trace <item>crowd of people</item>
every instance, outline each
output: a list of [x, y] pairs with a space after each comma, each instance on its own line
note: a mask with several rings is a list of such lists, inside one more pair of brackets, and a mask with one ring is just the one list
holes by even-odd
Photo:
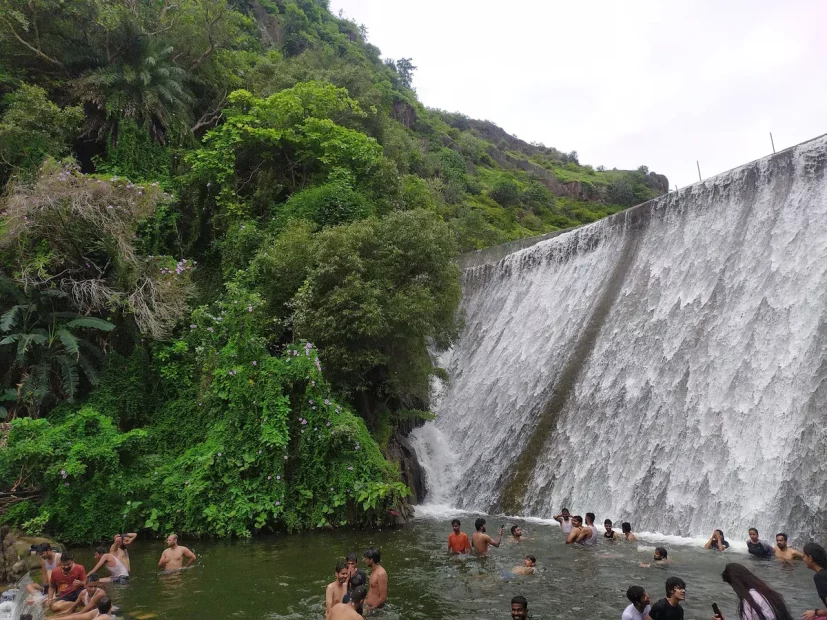
[[[31, 596], [28, 602], [33, 605], [41, 604], [50, 612], [63, 620], [111, 620], [114, 607], [105, 587], [112, 584], [128, 585], [131, 567], [128, 547], [137, 539], [137, 533], [119, 533], [114, 536], [110, 547], [100, 546], [94, 552], [95, 564], [88, 573], [85, 568], [74, 560], [74, 555], [69, 552], [60, 552], [47, 543], [41, 544], [31, 550], [39, 554], [42, 582], [29, 583], [25, 589]], [[165, 571], [173, 571], [188, 567], [197, 559], [192, 550], [178, 544], [178, 536], [172, 533], [166, 540], [167, 547], [162, 553], [158, 566]], [[23, 614], [20, 620], [31, 620], [31, 615]]]
[[[740, 563], [727, 563], [721, 576], [723, 581], [731, 586], [739, 601], [736, 616], [742, 620], [794, 620], [782, 595]], [[802, 560], [813, 573], [817, 595], [824, 607], [817, 607], [803, 612], [803, 620], [827, 617], [827, 551], [816, 542], [808, 542], [800, 551], [789, 547], [787, 533], [776, 533], [775, 546], [760, 538], [757, 528], [749, 528], [746, 544], [749, 554], [761, 558], [775, 558], [787, 562]], [[680, 577], [672, 576], [665, 581], [665, 597], [652, 604], [650, 596], [642, 586], [634, 585], [629, 587], [626, 594], [630, 604], [621, 612], [621, 620], [683, 620], [682, 604], [686, 595], [686, 583]], [[475, 522], [475, 531], [470, 539], [461, 529], [461, 521], [453, 519], [447, 547], [449, 553], [487, 555], [491, 547], [498, 547], [502, 544], [505, 527], [501, 527], [496, 540], [486, 532], [486, 519], [478, 518]], [[564, 508], [552, 518], [559, 523], [567, 544], [594, 546], [601, 536], [596, 525], [594, 513], [586, 513], [584, 518]], [[622, 535], [618, 535], [611, 520], [605, 519], [603, 538], [615, 540], [636, 541], [630, 522], [623, 522], [621, 526]], [[528, 617], [528, 600], [521, 595], [511, 599], [511, 620], [523, 620]], [[722, 530], [716, 528], [703, 548], [717, 552], [725, 552], [729, 547]], [[652, 563], [642, 563], [643, 568], [657, 563], [662, 566], [670, 565], [667, 548], [660, 546], [655, 548]], [[514, 574], [532, 574], [536, 568], [536, 557], [526, 554], [524, 564], [513, 569]], [[513, 541], [520, 541], [523, 535], [521, 527], [511, 526], [510, 530]], [[715, 620], [727, 620], [716, 604], [713, 604], [711, 617]]]

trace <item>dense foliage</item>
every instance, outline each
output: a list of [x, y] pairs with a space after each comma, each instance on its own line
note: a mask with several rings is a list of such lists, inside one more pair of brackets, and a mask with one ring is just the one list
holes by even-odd
[[0, 414], [12, 422], [5, 449], [0, 450], [0, 487], [40, 490], [39, 499], [19, 503], [2, 518], [27, 530], [49, 532], [68, 541], [92, 541], [123, 527], [192, 535], [248, 536], [258, 531], [384, 523], [409, 491], [382, 452], [398, 421], [427, 417], [427, 388], [434, 369], [427, 347], [448, 345], [458, 332], [459, 283], [456, 253], [595, 220], [663, 192], [665, 178], [640, 171], [597, 170], [579, 164], [577, 155], [523, 142], [489, 123], [422, 107], [411, 88], [416, 68], [410, 58], [382, 60], [361, 26], [330, 14], [323, 0], [137, 0], [127, 3], [0, 0]]

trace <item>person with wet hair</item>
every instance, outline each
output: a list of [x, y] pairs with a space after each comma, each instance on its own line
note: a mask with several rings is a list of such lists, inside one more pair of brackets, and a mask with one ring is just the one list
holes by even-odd
[[642, 586], [634, 585], [628, 588], [626, 595], [631, 604], [624, 609], [621, 620], [647, 620], [651, 607], [651, 598]]
[[598, 538], [598, 532], [596, 527], [594, 524], [596, 517], [594, 513], [586, 512], [585, 525], [581, 527], [577, 538], [577, 542], [583, 545], [592, 546], [597, 544]]
[[529, 575], [534, 574], [536, 566], [536, 557], [532, 555], [526, 555], [522, 566], [518, 566], [513, 569], [512, 573], [516, 575]]
[[341, 603], [347, 603], [350, 601], [351, 595], [354, 589], [361, 586], [366, 586], [367, 579], [365, 573], [361, 571], [358, 571], [351, 576], [348, 585], [348, 591], [342, 599]]
[[478, 518], [475, 522], [475, 533], [472, 535], [471, 544], [477, 555], [487, 555], [490, 546], [499, 547], [502, 541], [503, 531], [503, 526], [499, 531], [499, 536], [496, 541], [486, 533], [486, 520], [483, 518]]
[[788, 546], [788, 537], [786, 533], [781, 532], [776, 535], [776, 545], [774, 551], [775, 558], [788, 562], [797, 559], [803, 559], [804, 557], [802, 552]]
[[101, 581], [99, 575], [95, 573], [90, 573], [87, 577], [85, 587], [74, 604], [69, 613], [85, 613], [94, 610], [105, 595], [106, 597], [106, 592], [101, 586]]
[[652, 606], [649, 615], [652, 620], [683, 620], [684, 614], [684, 610], [679, 604], [685, 600], [686, 586], [685, 582], [680, 578], [674, 576], [667, 579], [665, 584], [666, 598], [661, 599]]
[[112, 583], [124, 585], [128, 583], [129, 577], [129, 571], [120, 559], [112, 553], [109, 553], [105, 547], [97, 547], [94, 557], [97, 562], [90, 572], [95, 573], [103, 567], [107, 567], [110, 573], [109, 577], [104, 577], [99, 580], [103, 583]]
[[511, 534], [515, 542], [519, 542], [521, 539], [522, 534], [522, 530], [519, 526], [515, 525], [512, 525], [510, 529]]
[[584, 536], [590, 535], [590, 529], [584, 527], [582, 515], [572, 515], [571, 520], [572, 528], [566, 540], [566, 544], [577, 543], [582, 534]]
[[763, 540], [760, 539], [758, 530], [753, 527], [748, 530], [749, 539], [746, 542], [749, 554], [761, 558], [768, 558], [773, 555], [774, 551], [772, 545]]
[[528, 617], [528, 603], [526, 598], [518, 595], [512, 598], [511, 603], [511, 616], [512, 620], [526, 620]]
[[705, 544], [703, 548], [723, 552], [731, 545], [725, 540], [724, 533], [720, 528], [713, 531], [713, 532], [709, 540]]
[[604, 538], [612, 540], [617, 540], [617, 534], [615, 530], [613, 530], [613, 522], [609, 519], [604, 519], [604, 527], [605, 531], [604, 534]]
[[367, 589], [363, 586], [359, 586], [354, 588], [347, 603], [342, 602], [336, 605], [332, 608], [329, 616], [329, 620], [362, 620], [363, 607], [367, 596]]
[[113, 541], [110, 547], [109, 552], [124, 564], [128, 573], [130, 570], [130, 558], [128, 550], [128, 546], [132, 544], [137, 538], [139, 534], [132, 532], [130, 533], [118, 533], [113, 537]]
[[334, 573], [335, 577], [334, 581], [327, 586], [325, 596], [326, 618], [329, 618], [332, 607], [342, 601], [348, 589], [348, 581], [350, 574], [346, 560], [340, 560], [335, 566]]
[[365, 599], [364, 606], [369, 609], [378, 609], [383, 607], [386, 603], [388, 590], [388, 575], [385, 569], [380, 565], [381, 557], [380, 551], [375, 548], [369, 548], [364, 553], [364, 557], [368, 566], [371, 570], [369, 581], [369, 589], [367, 598]]
[[571, 517], [570, 513], [568, 509], [564, 507], [559, 514], [553, 516], [552, 518], [560, 524], [561, 529], [562, 533], [566, 536], [570, 533], [573, 526], [571, 522]]
[[820, 545], [814, 542], [810, 542], [805, 544], [802, 550], [805, 566], [816, 573], [813, 577], [818, 596], [821, 600], [825, 608], [819, 608], [805, 611], [803, 615], [804, 620], [810, 620], [817, 617], [827, 617], [827, 583], [827, 551]]
[[452, 527], [452, 532], [448, 538], [448, 552], [452, 554], [468, 554], [471, 550], [470, 542], [467, 534], [461, 531], [461, 522], [457, 519], [453, 519], [451, 523]]
[[623, 533], [624, 537], [626, 541], [632, 542], [636, 541], [636, 536], [632, 532], [632, 528], [630, 522], [622, 522], [621, 529]]
[[[768, 584], [748, 570], [745, 566], [737, 563], [728, 563], [721, 575], [724, 582], [730, 585], [738, 598], [738, 617], [742, 620], [794, 620], [782, 595], [772, 589]], [[713, 615], [713, 620], [726, 620], [724, 616]]]

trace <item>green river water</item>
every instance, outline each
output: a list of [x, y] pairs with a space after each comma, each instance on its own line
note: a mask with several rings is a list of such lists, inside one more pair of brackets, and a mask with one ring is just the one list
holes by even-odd
[[[523, 524], [527, 540], [517, 543], [507, 540], [487, 558], [453, 558], [445, 552], [450, 519], [418, 518], [402, 529], [370, 532], [322, 532], [303, 535], [262, 537], [249, 541], [221, 542], [183, 541], [199, 555], [193, 568], [173, 574], [162, 574], [156, 566], [164, 543], [139, 539], [131, 548], [132, 577], [128, 586], [108, 586], [121, 618], [178, 620], [207, 619], [299, 619], [324, 617], [324, 588], [332, 579], [336, 560], [352, 550], [361, 553], [369, 546], [379, 547], [389, 576], [388, 607], [374, 615], [384, 620], [490, 619], [510, 617], [510, 598], [518, 593], [527, 597], [533, 618], [619, 618], [626, 605], [625, 590], [632, 584], [644, 585], [654, 601], [662, 597], [665, 578], [674, 574], [687, 581], [686, 619], [712, 619], [711, 602], [717, 602], [729, 620], [736, 620], [735, 596], [719, 576], [726, 562], [742, 562], [784, 595], [796, 619], [806, 609], [819, 605], [811, 573], [800, 561], [789, 567], [773, 560], [758, 560], [734, 549], [721, 554], [701, 549], [697, 541], [673, 539], [666, 542], [655, 537], [634, 543], [601, 541], [597, 549], [566, 545], [558, 527], [549, 523], [512, 521], [489, 517], [489, 532], [501, 524]], [[674, 562], [670, 567], [640, 568], [638, 563], [650, 559], [655, 544], [665, 544]], [[528, 552], [538, 557], [536, 575], [516, 577], [508, 573]], [[93, 558], [90, 549], [75, 549], [76, 559], [91, 569]], [[475, 515], [459, 515], [470, 537]]]

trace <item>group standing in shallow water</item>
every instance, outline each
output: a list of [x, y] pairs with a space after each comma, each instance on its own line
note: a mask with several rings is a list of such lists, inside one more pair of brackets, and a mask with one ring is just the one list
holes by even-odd
[[[387, 600], [388, 584], [388, 575], [381, 563], [381, 551], [376, 548], [368, 548], [363, 555], [366, 564], [371, 570], [369, 580], [365, 573], [358, 569], [358, 557], [356, 553], [350, 553], [343, 561], [339, 561], [334, 568], [335, 580], [327, 586], [325, 598], [325, 620], [348, 620], [360, 618], [372, 610], [383, 608]], [[367, 580], [368, 587], [364, 586]]]
[[[131, 567], [128, 548], [137, 538], [137, 533], [119, 533], [114, 536], [110, 547], [98, 547], [94, 552], [95, 564], [88, 575], [83, 566], [74, 561], [74, 555], [69, 552], [58, 552], [48, 542], [31, 549], [39, 554], [42, 583], [35, 582], [27, 585], [26, 592], [33, 597], [27, 602], [31, 605], [42, 603], [45, 609], [63, 620], [111, 620], [113, 609], [112, 602], [103, 586], [107, 584], [128, 585]], [[184, 569], [184, 558], [188, 568], [197, 558], [191, 550], [178, 544], [178, 536], [172, 533], [166, 540], [167, 548], [163, 551], [158, 566], [166, 571]], [[105, 568], [109, 575], [100, 576], [99, 571]], [[26, 613], [20, 619], [25, 620]]]
[[[731, 586], [738, 599], [737, 617], [741, 620], [794, 620], [782, 595], [740, 563], [728, 563], [721, 575], [722, 580]], [[751, 555], [761, 558], [774, 558], [787, 562], [800, 559], [815, 573], [813, 577], [818, 597], [824, 606], [805, 611], [801, 620], [827, 619], [827, 551], [815, 542], [806, 543], [801, 551], [788, 547], [788, 534], [780, 532], [775, 536], [776, 547], [761, 539], [757, 528], [748, 528], [747, 550]], [[674, 576], [667, 579], [665, 585], [665, 597], [652, 604], [650, 595], [639, 585], [630, 586], [626, 594], [630, 603], [622, 612], [621, 620], [683, 620], [684, 614], [681, 604], [686, 598], [686, 583], [679, 577]], [[486, 534], [486, 519], [478, 518], [475, 523], [476, 531], [469, 545], [468, 536], [461, 531], [461, 522], [457, 519], [451, 520], [452, 530], [448, 540], [448, 552], [454, 554], [469, 554], [472, 549], [480, 556], [487, 555], [491, 546], [498, 547], [502, 541], [503, 525], [496, 541]], [[595, 545], [599, 538], [593, 513], [586, 513], [585, 521], [578, 515], [572, 515], [565, 507], [554, 519], [559, 523], [567, 544]], [[511, 602], [511, 620], [522, 620], [528, 617], [528, 602], [523, 596], [515, 596]], [[703, 547], [718, 552], [723, 552], [730, 547], [721, 529], [716, 529]], [[652, 563], [640, 563], [641, 568], [655, 564], [665, 566], [670, 564], [667, 548], [660, 546], [655, 548]], [[537, 559], [531, 555], [525, 555], [524, 565], [513, 569], [513, 575], [529, 575], [534, 573]], [[612, 521], [607, 518], [604, 522], [604, 539], [618, 540]], [[621, 527], [625, 541], [637, 541], [628, 522], [623, 522]], [[513, 539], [518, 543], [522, 538], [522, 530], [516, 525], [510, 528]], [[712, 620], [727, 620], [714, 602]]]

